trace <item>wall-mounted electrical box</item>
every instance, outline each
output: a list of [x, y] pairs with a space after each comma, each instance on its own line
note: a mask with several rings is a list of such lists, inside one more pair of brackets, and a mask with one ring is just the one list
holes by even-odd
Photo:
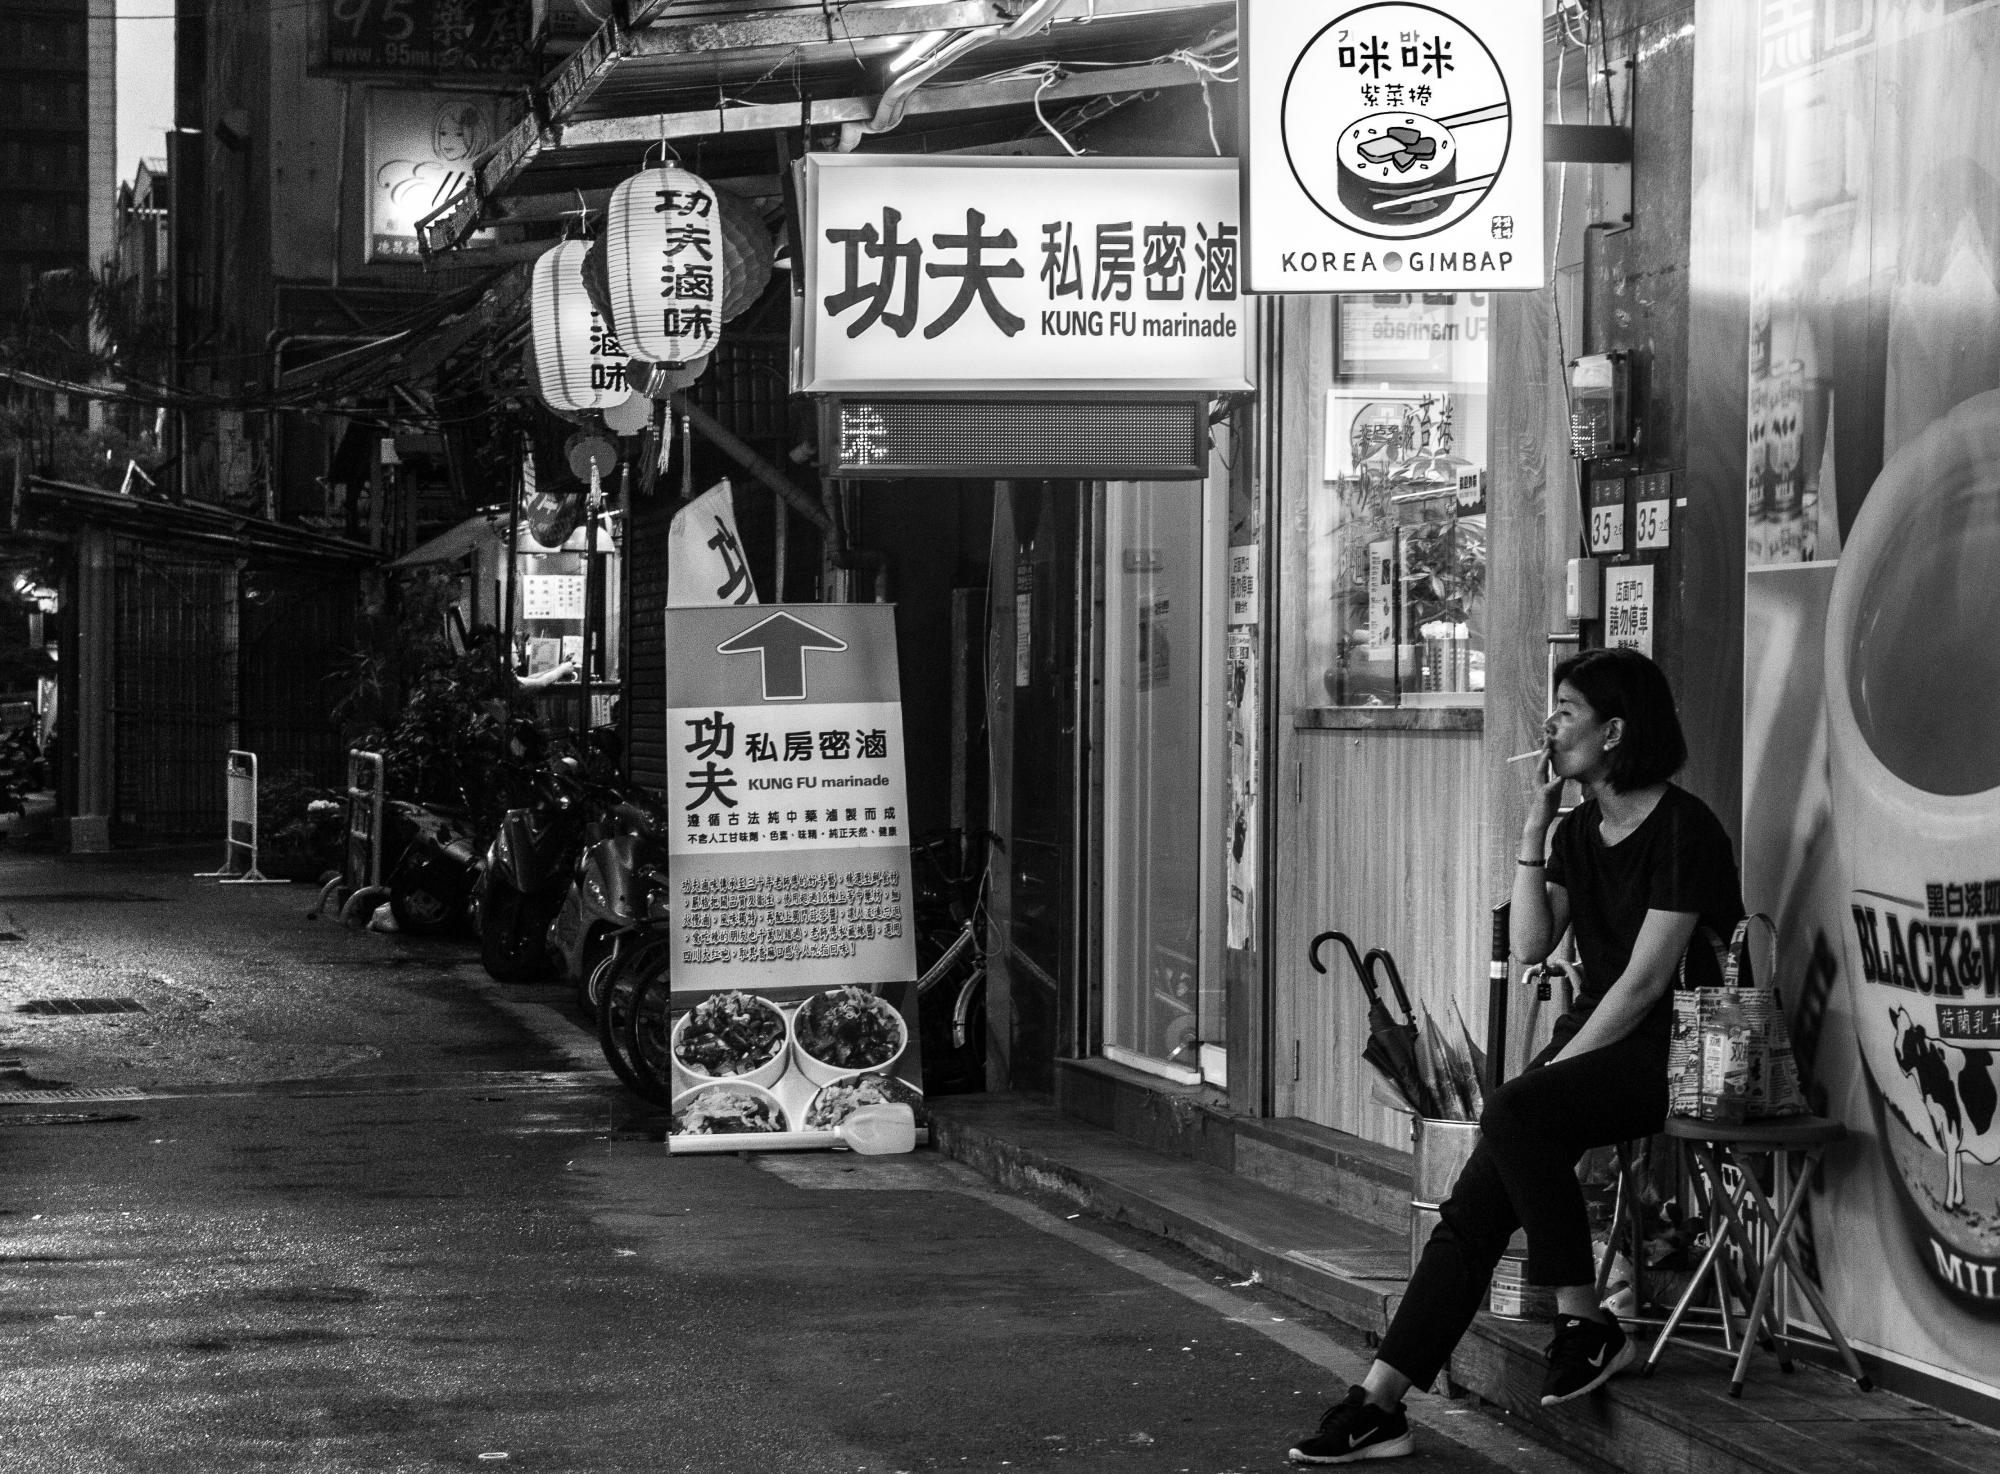
[[1622, 350], [1579, 357], [1569, 364], [1570, 431], [1572, 455], [1579, 459], [1594, 460], [1627, 455], [1632, 451], [1631, 373], [1630, 354]]

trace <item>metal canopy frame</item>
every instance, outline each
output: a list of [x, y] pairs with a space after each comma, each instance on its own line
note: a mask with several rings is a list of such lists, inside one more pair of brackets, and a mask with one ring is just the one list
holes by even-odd
[[[576, 192], [605, 190], [636, 168], [648, 147], [801, 129], [855, 127], [873, 119], [890, 78], [885, 65], [916, 36], [1002, 28], [1025, 12], [1028, 0], [856, 0], [832, 10], [815, 1], [728, 6], [653, 0], [605, 23], [531, 92], [530, 109], [483, 159], [471, 183], [418, 224], [422, 252], [430, 258], [454, 249], [487, 224], [550, 219], [576, 210]], [[1204, 75], [1173, 57], [1234, 24], [1234, 0], [1063, 0], [1041, 31], [983, 46], [965, 63], [946, 67], [906, 104], [911, 115], [1012, 115], [1042, 102], [1068, 102], [1198, 84]]]

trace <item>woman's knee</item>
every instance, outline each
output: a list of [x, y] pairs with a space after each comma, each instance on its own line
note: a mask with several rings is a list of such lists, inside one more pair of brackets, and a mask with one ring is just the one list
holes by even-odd
[[1532, 1076], [1523, 1075], [1502, 1085], [1487, 1097], [1479, 1122], [1482, 1138], [1498, 1148], [1532, 1133], [1540, 1112]]

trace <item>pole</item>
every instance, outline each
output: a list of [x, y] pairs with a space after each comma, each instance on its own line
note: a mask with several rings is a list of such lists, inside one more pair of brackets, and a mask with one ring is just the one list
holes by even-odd
[[588, 740], [593, 724], [592, 695], [592, 661], [595, 649], [597, 595], [599, 591], [597, 560], [597, 524], [602, 497], [600, 475], [595, 456], [591, 460], [589, 489], [585, 501], [585, 576], [581, 658], [579, 664], [580, 715], [578, 727], [579, 742], [588, 750]]
[[531, 452], [523, 443], [521, 456], [510, 481], [511, 492], [505, 563], [504, 606], [502, 612], [502, 649], [500, 653], [502, 668], [511, 680], [515, 670], [517, 551], [522, 503], [526, 494], [526, 476]]

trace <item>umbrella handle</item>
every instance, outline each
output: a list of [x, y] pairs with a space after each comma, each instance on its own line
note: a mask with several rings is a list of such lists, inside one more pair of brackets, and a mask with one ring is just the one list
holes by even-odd
[[1356, 975], [1361, 978], [1370, 995], [1375, 994], [1362, 958], [1353, 940], [1341, 931], [1330, 930], [1321, 933], [1312, 940], [1309, 949], [1309, 962], [1316, 972], [1324, 975], [1329, 971], [1319, 956], [1322, 945], [1331, 940], [1339, 942], [1345, 949]]
[[1368, 951], [1362, 965], [1372, 983], [1374, 966], [1379, 959], [1386, 970], [1390, 984], [1407, 1023], [1414, 1028], [1414, 1013], [1406, 990], [1393, 956], [1384, 948], [1377, 947]]

